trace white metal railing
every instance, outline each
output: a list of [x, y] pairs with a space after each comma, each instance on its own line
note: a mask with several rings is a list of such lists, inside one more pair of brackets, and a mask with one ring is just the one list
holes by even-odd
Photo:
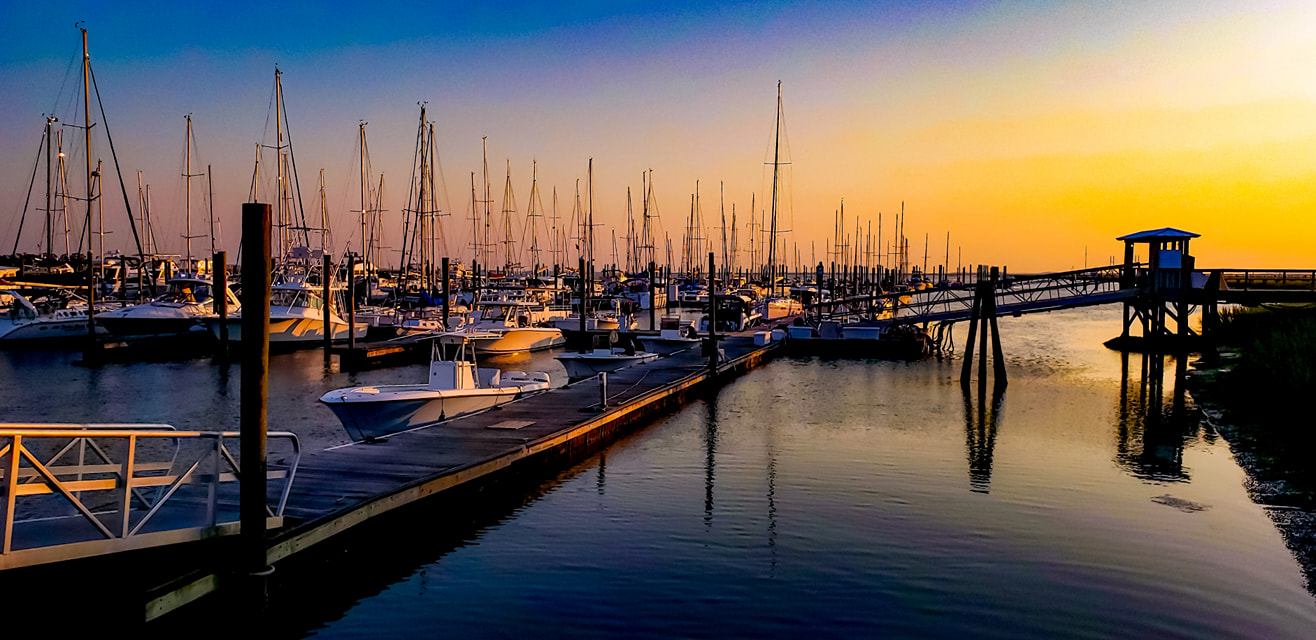
[[[168, 424], [0, 424], [0, 499], [3, 503], [0, 525], [0, 557], [27, 549], [92, 540], [123, 540], [153, 531], [216, 528], [227, 515], [236, 515], [237, 482], [242, 472], [225, 441], [238, 439], [238, 432], [181, 431]], [[279, 451], [279, 460], [268, 465], [268, 479], [282, 480], [274, 506], [266, 504], [267, 515], [280, 518], [283, 514], [300, 459], [300, 445], [295, 434], [288, 432], [268, 433], [270, 446]]]

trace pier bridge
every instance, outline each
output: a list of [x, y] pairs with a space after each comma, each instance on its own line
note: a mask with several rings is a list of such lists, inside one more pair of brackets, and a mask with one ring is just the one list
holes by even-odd
[[[1125, 261], [1120, 264], [1052, 273], [1012, 275], [997, 267], [980, 267], [954, 285], [846, 297], [807, 306], [805, 316], [822, 326], [862, 328], [912, 324], [928, 329], [938, 344], [947, 335], [949, 326], [962, 321], [994, 323], [996, 317], [1117, 303], [1124, 305], [1122, 332], [1106, 344], [1114, 349], [1168, 353], [1193, 347], [1193, 341], [1219, 324], [1219, 306], [1232, 304], [1250, 306], [1316, 304], [1316, 269], [1199, 269], [1189, 251], [1189, 241], [1200, 235], [1172, 228], [1162, 228], [1118, 237], [1125, 245]], [[1195, 310], [1202, 314], [1201, 330], [1194, 329], [1187, 320]], [[1146, 245], [1147, 261], [1135, 261], [1136, 247]]]

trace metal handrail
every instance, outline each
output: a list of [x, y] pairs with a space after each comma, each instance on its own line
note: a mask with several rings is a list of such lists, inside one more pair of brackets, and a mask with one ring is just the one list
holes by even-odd
[[[3, 526], [0, 530], [0, 555], [12, 553], [16, 509], [19, 497], [59, 494], [105, 539], [126, 538], [142, 533], [144, 527], [185, 484], [207, 483], [209, 487], [204, 527], [217, 526], [217, 488], [220, 483], [240, 480], [241, 469], [223, 441], [241, 436], [239, 432], [180, 431], [168, 424], [68, 424], [0, 423], [0, 489], [3, 493]], [[269, 478], [285, 478], [276, 508], [265, 505], [268, 515], [282, 517], [301, 458], [300, 441], [292, 432], [270, 432], [267, 438], [288, 442], [292, 448], [291, 459], [276, 469], [269, 469]], [[117, 531], [112, 531], [82, 498], [82, 493], [107, 492], [116, 493], [116, 505], [110, 516], [117, 515]], [[175, 443], [169, 461], [143, 462], [137, 460], [138, 444], [169, 439]], [[176, 467], [180, 445], [184, 440], [212, 440], [182, 474], [168, 475]], [[96, 440], [121, 440], [127, 451], [117, 464]], [[56, 453], [42, 461], [28, 445], [32, 441], [62, 444]], [[78, 463], [57, 466], [61, 458], [80, 442]], [[134, 496], [148, 511], [133, 525], [131, 521]], [[102, 460], [101, 464], [88, 465], [84, 456], [87, 443]], [[138, 489], [155, 486], [160, 490], [153, 500]], [[202, 477], [197, 471], [207, 462], [210, 472]], [[113, 476], [87, 480], [86, 475]], [[162, 475], [137, 475], [141, 471], [154, 473]]]

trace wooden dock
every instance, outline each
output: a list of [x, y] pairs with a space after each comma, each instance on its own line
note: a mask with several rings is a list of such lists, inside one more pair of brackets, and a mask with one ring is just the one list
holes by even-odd
[[[266, 559], [273, 564], [315, 549], [316, 545], [392, 511], [457, 488], [475, 485], [512, 471], [556, 467], [596, 451], [620, 435], [646, 423], [647, 419], [680, 406], [701, 388], [717, 384], [768, 361], [781, 343], [756, 346], [750, 334], [727, 336], [720, 344], [724, 357], [715, 370], [697, 348], [608, 374], [606, 407], [599, 378], [590, 378], [488, 411], [397, 434], [379, 443], [356, 443], [304, 454], [285, 514], [286, 528], [272, 533]], [[233, 576], [204, 566], [147, 593], [145, 619], [155, 619], [217, 589]]]

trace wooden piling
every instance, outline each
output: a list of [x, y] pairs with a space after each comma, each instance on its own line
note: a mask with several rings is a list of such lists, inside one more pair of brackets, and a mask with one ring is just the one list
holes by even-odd
[[444, 331], [449, 331], [450, 300], [449, 261], [448, 257], [441, 258], [442, 278], [442, 286], [441, 319]]
[[975, 294], [972, 307], [961, 373], [961, 386], [969, 385], [972, 373], [972, 365], [974, 354], [975, 341], [982, 309], [981, 283], [975, 287]]
[[212, 257], [212, 289], [214, 305], [214, 311], [218, 317], [218, 325], [219, 331], [217, 352], [223, 357], [228, 357], [229, 335], [227, 320], [228, 316], [227, 283], [227, 264], [225, 251], [216, 251]]
[[269, 571], [266, 556], [266, 451], [269, 344], [271, 289], [271, 208], [269, 204], [244, 203], [242, 209], [243, 246], [242, 331], [241, 351], [242, 355], [240, 424], [241, 442], [240, 517], [241, 531], [239, 568], [251, 576]]
[[656, 297], [657, 285], [655, 267], [655, 263], [650, 261], [648, 267], [648, 274], [650, 302], [649, 307], [649, 330], [655, 330], [659, 329], [656, 322]]
[[579, 329], [581, 336], [580, 353], [586, 353], [592, 348], [591, 339], [587, 331], [586, 317], [588, 285], [586, 281], [585, 260], [583, 256], [579, 258], [579, 276], [578, 280], [580, 285], [579, 310]]
[[[355, 294], [356, 290], [355, 283], [355, 254], [349, 254], [347, 264], [348, 295], [346, 299], [347, 309], [348, 349], [355, 349], [355, 321], [356, 301]], [[369, 290], [369, 283], [362, 278], [366, 285], [367, 291]]]
[[324, 361], [326, 366], [330, 365], [333, 339], [333, 331], [331, 316], [333, 308], [332, 273], [333, 266], [331, 256], [326, 252], [323, 256], [322, 273], [322, 283], [323, 305], [322, 311], [323, 319], [323, 339]]
[[[999, 334], [996, 298], [996, 288], [998, 281], [998, 270], [994, 266], [991, 271], [990, 288], [990, 295], [987, 300], [990, 307], [988, 315], [992, 337], [992, 348], [994, 385], [999, 388], [1007, 385], [1007, 377], [1002, 348]], [[985, 357], [985, 352], [981, 355]]]
[[708, 353], [710, 370], [716, 374], [718, 364], [717, 327], [717, 308], [715, 276], [715, 256], [714, 252], [709, 252], [708, 257], [709, 302], [708, 307], [709, 326], [708, 335]]

